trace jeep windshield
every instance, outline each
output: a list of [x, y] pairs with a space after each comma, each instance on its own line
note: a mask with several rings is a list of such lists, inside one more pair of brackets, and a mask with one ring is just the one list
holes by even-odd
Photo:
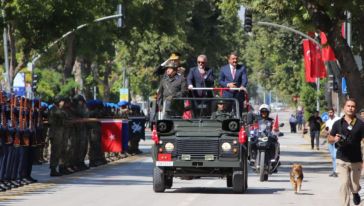
[[195, 120], [193, 119], [216, 120], [221, 121], [225, 119], [235, 118], [239, 119], [240, 117], [238, 102], [236, 99], [230, 98], [175, 98], [171, 100], [165, 100], [163, 105], [163, 109], [158, 119], [162, 119]]

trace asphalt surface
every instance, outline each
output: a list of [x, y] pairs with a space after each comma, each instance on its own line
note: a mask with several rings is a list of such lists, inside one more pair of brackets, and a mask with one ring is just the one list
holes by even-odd
[[[0, 205], [22, 206], [26, 205], [33, 206], [68, 206], [79, 205], [98, 206], [103, 205], [107, 206], [129, 204], [134, 206], [141, 205], [156, 205], [160, 206], [167, 205], [181, 206], [190, 205], [243, 205], [256, 206], [267, 205], [273, 206], [284, 205], [295, 205], [299, 206], [314, 205], [339, 205], [338, 193], [339, 183], [338, 178], [329, 177], [331, 170], [331, 165], [326, 146], [325, 140], [321, 138], [321, 150], [311, 150], [309, 139], [301, 134], [292, 134], [288, 132], [288, 112], [281, 112], [279, 120], [287, 125], [281, 130], [286, 134], [280, 138], [281, 148], [281, 158], [282, 164], [277, 174], [270, 176], [268, 182], [259, 182], [259, 176], [250, 170], [248, 183], [249, 187], [246, 194], [234, 194], [231, 188], [226, 188], [226, 179], [210, 178], [204, 178], [192, 180], [182, 180], [174, 177], [174, 183], [172, 188], [163, 193], [154, 193], [152, 187], [152, 173], [153, 165], [149, 152], [152, 142], [149, 140], [141, 143], [141, 147], [145, 153], [141, 155], [129, 157], [112, 163], [108, 165], [102, 166], [66, 176], [53, 178], [49, 177], [49, 165], [45, 164], [34, 167], [34, 177], [41, 182], [6, 192], [0, 193]], [[289, 181], [289, 173], [292, 163], [299, 163], [303, 165], [304, 179], [301, 194], [295, 194]]]

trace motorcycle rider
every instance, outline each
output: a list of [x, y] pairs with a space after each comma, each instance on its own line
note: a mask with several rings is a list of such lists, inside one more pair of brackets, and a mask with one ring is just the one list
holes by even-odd
[[[259, 108], [259, 114], [257, 123], [259, 128], [263, 125], [267, 126], [265, 127], [267, 128], [262, 128], [266, 131], [272, 132], [272, 138], [276, 138], [276, 140], [278, 140], [277, 135], [274, 131], [272, 131], [274, 120], [273, 118], [269, 117], [270, 111], [270, 106], [266, 104], [262, 104]], [[250, 158], [251, 160], [255, 160], [258, 151], [257, 149], [256, 142], [257, 144], [257, 139], [253, 139], [250, 141], [250, 145], [251, 151]], [[274, 169], [275, 168], [272, 172], [275, 173], [277, 172], [277, 169], [280, 164], [279, 159], [280, 150], [278, 141], [274, 141], [276, 142], [276, 148], [273, 152], [273, 155], [275, 155], [275, 151], [278, 150], [278, 155], [275, 162], [271, 164]]]

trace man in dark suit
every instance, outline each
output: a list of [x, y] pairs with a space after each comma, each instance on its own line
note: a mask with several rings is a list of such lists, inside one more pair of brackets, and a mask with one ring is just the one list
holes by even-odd
[[[207, 64], [207, 56], [202, 54], [198, 56], [197, 61], [197, 66], [190, 69], [187, 78], [188, 89], [191, 89], [195, 87], [199, 88], [202, 87], [213, 87], [214, 85], [214, 77], [212, 69], [211, 69], [206, 66]], [[212, 97], [213, 95], [212, 91], [208, 91], [198, 90], [197, 91], [193, 91], [194, 98], [195, 97]]]
[[244, 106], [245, 94], [247, 91], [246, 87], [248, 82], [247, 76], [247, 72], [245, 66], [241, 65], [238, 64], [238, 54], [235, 52], [233, 52], [229, 54], [228, 59], [228, 64], [223, 66], [220, 71], [219, 83], [221, 87], [234, 88], [239, 88], [243, 91], [224, 91], [223, 93], [223, 97], [231, 98], [235, 98], [239, 101], [240, 114], [243, 110]]

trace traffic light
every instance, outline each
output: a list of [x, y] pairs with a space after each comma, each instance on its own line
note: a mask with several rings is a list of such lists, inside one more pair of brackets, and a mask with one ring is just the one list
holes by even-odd
[[328, 77], [328, 79], [329, 89], [335, 92], [338, 92], [339, 89], [337, 80], [336, 79], [334, 76], [335, 75], [330, 74]]
[[334, 80], [334, 76], [331, 74], [329, 74], [328, 77], [328, 81], [329, 89], [332, 90], [333, 90]]
[[37, 74], [33, 73], [32, 74], [32, 91], [35, 92], [37, 90], [38, 76]]
[[252, 25], [253, 21], [252, 16], [252, 12], [250, 10], [246, 9], [245, 11], [244, 24], [244, 30], [247, 32], [251, 32], [252, 30]]
[[125, 26], [125, 16], [122, 5], [120, 4], [117, 5], [117, 9], [116, 13], [120, 15], [121, 14], [122, 16], [118, 18], [117, 19], [117, 27], [120, 28], [124, 28]]

